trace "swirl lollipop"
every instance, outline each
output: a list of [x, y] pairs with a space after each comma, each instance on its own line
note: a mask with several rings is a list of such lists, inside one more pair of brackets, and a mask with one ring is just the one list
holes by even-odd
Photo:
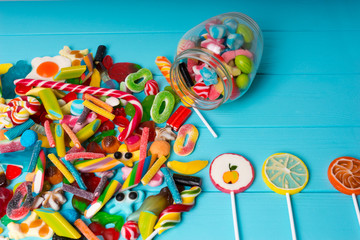
[[297, 157], [291, 154], [285, 153], [276, 153], [267, 158], [264, 163], [262, 171], [262, 176], [264, 181], [269, 188], [275, 192], [279, 194], [286, 195], [287, 202], [293, 240], [297, 239], [296, 238], [296, 234], [291, 203], [290, 195], [295, 194], [301, 191], [306, 185], [308, 181], [309, 175], [308, 170], [305, 164]]
[[358, 221], [360, 226], [360, 214], [357, 200], [356, 195], [360, 195], [360, 160], [355, 158], [349, 157], [341, 157], [332, 161], [328, 169], [328, 177], [330, 182], [334, 187], [336, 189], [342, 193], [352, 196], [353, 202], [357, 216]]
[[223, 192], [230, 194], [231, 198], [232, 209], [234, 226], [235, 236], [235, 240], [240, 240], [239, 235], [235, 201], [235, 194], [244, 191], [249, 188], [252, 183], [254, 179], [254, 171], [253, 167], [249, 161], [241, 155], [230, 153], [220, 155], [215, 158], [211, 164], [209, 173], [212, 182], [216, 188]]

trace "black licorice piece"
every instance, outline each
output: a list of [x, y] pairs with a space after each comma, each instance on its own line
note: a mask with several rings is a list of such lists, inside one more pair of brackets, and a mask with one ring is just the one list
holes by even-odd
[[97, 49], [97, 51], [94, 59], [94, 63], [96, 64], [100, 62], [102, 62], [103, 58], [104, 59], [106, 51], [106, 46], [103, 45], [99, 45]]
[[[73, 240], [75, 239], [71, 238], [55, 235], [57, 234], [55, 232], [52, 238], [54, 240]], [[80, 238], [76, 239], [77, 240], [87, 240], [85, 236], [84, 238], [83, 234]]]
[[177, 174], [173, 174], [173, 178], [176, 184], [187, 186], [201, 186], [202, 182], [201, 178], [193, 176], [189, 176]]
[[194, 86], [194, 83], [187, 69], [187, 67], [185, 63], [183, 62], [179, 64], [179, 68], [180, 72], [184, 79], [187, 86], [190, 87]]

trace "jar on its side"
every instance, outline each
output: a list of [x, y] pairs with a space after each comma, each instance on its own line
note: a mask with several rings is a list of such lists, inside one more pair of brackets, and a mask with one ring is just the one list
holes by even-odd
[[180, 97], [185, 105], [191, 106], [203, 110], [212, 110], [222, 105], [223, 103], [233, 101], [244, 95], [249, 88], [256, 74], [261, 59], [263, 48], [263, 39], [261, 31], [256, 22], [249, 17], [241, 13], [233, 12], [216, 16], [205, 21], [190, 30], [183, 36], [179, 42], [175, 59], [170, 71], [170, 79], [172, 87]]

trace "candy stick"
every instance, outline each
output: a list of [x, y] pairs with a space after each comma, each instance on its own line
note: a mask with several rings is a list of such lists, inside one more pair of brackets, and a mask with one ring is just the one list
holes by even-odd
[[135, 108], [135, 116], [127, 127], [123, 130], [119, 136], [119, 141], [124, 141], [136, 128], [142, 119], [143, 111], [141, 104], [137, 98], [132, 95], [118, 90], [112, 89], [99, 88], [87, 86], [63, 83], [51, 81], [38, 80], [28, 79], [19, 79], [14, 81], [14, 85], [18, 85], [33, 86], [49, 88], [80, 93], [88, 93], [92, 95], [97, 95], [110, 96], [122, 99], [132, 104]]
[[76, 196], [78, 196], [86, 199], [90, 201], [93, 201], [94, 199], [94, 194], [85, 190], [78, 188], [68, 184], [63, 183], [62, 189], [67, 192], [71, 193]]
[[360, 213], [358, 204], [357, 199], [355, 194], [353, 192], [352, 196], [353, 202], [355, 209], [355, 210], [359, 224], [360, 226]]
[[44, 180], [45, 174], [46, 164], [46, 160], [44, 152], [41, 149], [37, 162], [35, 170], [35, 174], [33, 179], [32, 188], [33, 193], [36, 195], [40, 193], [43, 187]]
[[293, 214], [291, 201], [290, 194], [288, 193], [286, 193], [286, 197], [288, 209], [289, 216], [291, 228], [292, 235], [292, 239], [295, 240], [297, 239], [296, 234], [294, 219]]
[[170, 191], [173, 197], [175, 203], [177, 204], [181, 204], [182, 202], [182, 200], [180, 194], [176, 185], [172, 177], [169, 169], [165, 166], [164, 166], [160, 168], [160, 170], [164, 175], [166, 184]]
[[197, 108], [193, 107], [193, 109], [197, 115], [198, 115], [200, 119], [208, 129], [215, 139], [216, 138], [218, 137], [214, 130], [212, 128], [200, 112]]
[[148, 184], [156, 174], [165, 162], [166, 162], [167, 158], [166, 156], [163, 156], [159, 158], [151, 167], [143, 177], [141, 180], [141, 181], [144, 186]]
[[69, 183], [73, 183], [75, 180], [73, 176], [63, 164], [54, 154], [48, 154], [48, 157], [50, 160], [60, 171], [69, 182]]
[[54, 148], [56, 146], [55, 141], [52, 134], [50, 126], [50, 123], [47, 119], [44, 124], [45, 132], [47, 138], [49, 143], [50, 147]]
[[78, 138], [77, 137], [67, 124], [64, 123], [61, 125], [67, 134], [75, 145], [75, 147], [80, 148], [81, 146], [81, 144]]
[[85, 93], [84, 95], [84, 99], [87, 100], [91, 101], [92, 102], [97, 105], [97, 106], [102, 108], [109, 112], [112, 112], [113, 111], [113, 107], [99, 99], [89, 94]]
[[83, 103], [83, 105], [91, 110], [96, 113], [102, 116], [111, 120], [114, 120], [115, 116], [115, 115], [100, 107], [87, 100], [86, 99]]
[[36, 123], [31, 119], [28, 119], [28, 120], [20, 125], [14, 127], [10, 129], [8, 129], [8, 131], [4, 133], [5, 137], [9, 140], [12, 140], [20, 136], [28, 129]]
[[102, 176], [100, 181], [98, 185], [94, 191], [93, 195], [95, 196], [93, 197], [98, 197], [102, 192], [107, 182], [108, 177], [105, 175], [103, 176]]
[[166, 57], [162, 56], [158, 56], [155, 61], [156, 65], [157, 65], [160, 71], [164, 76], [168, 83], [170, 83], [170, 73], [171, 63]]
[[71, 162], [63, 160], [62, 162], [72, 175], [73, 176], [75, 180], [78, 184], [81, 189], [86, 190], [87, 188], [81, 177], [81, 176], [77, 170], [73, 165]]
[[56, 150], [59, 157], [64, 157], [66, 155], [65, 140], [64, 132], [62, 126], [60, 124], [56, 124], [55, 127], [55, 134]]
[[[84, 124], [89, 113], [90, 113], [90, 109], [86, 107], [85, 106], [81, 114], [78, 118], [75, 124], [74, 129], [75, 127], [79, 128], [75, 130], [80, 130]], [[72, 130], [76, 133], [78, 131]]]
[[[44, 153], [41, 149], [42, 141], [38, 139], [34, 146], [33, 151], [31, 155], [30, 164], [29, 162], [28, 168], [26, 172], [33, 172], [35, 170], [36, 164], [38, 160], [41, 150], [43, 155]], [[45, 158], [45, 155], [44, 156]]]
[[[78, 132], [76, 133], [76, 137], [77, 137], [80, 143], [82, 143], [92, 136], [93, 135], [94, 135], [97, 130], [100, 126], [101, 122], [99, 119], [96, 119], [96, 120], [88, 124]], [[72, 141], [71, 140], [70, 145], [71, 147], [75, 146], [74, 142]]]
[[70, 161], [78, 159], [92, 159], [105, 157], [106, 156], [102, 153], [83, 152], [82, 152], [76, 152], [78, 153], [74, 153], [66, 154], [64, 158], [66, 161]]
[[[149, 135], [149, 129], [148, 127], [144, 127], [143, 129], [141, 138], [140, 143], [140, 153], [138, 166], [138, 170], [136, 173], [135, 182], [140, 182], [143, 175], [142, 172], [143, 168], [144, 170], [144, 166], [146, 155], [147, 147]], [[148, 169], [150, 167], [149, 165]]]
[[101, 195], [97, 198], [88, 206], [84, 212], [84, 217], [88, 219], [94, 216], [110, 199], [114, 194], [116, 192], [120, 189], [121, 185], [118, 181], [113, 179], [104, 190]]
[[47, 88], [40, 91], [39, 90], [39, 95], [45, 108], [45, 109], [51, 118], [51, 119], [58, 120], [63, 118], [63, 114], [59, 105], [57, 99], [55, 95], [51, 89], [50, 89]]
[[86, 238], [86, 239], [91, 240], [98, 240], [100, 239], [96, 237], [96, 236], [89, 228], [81, 219], [77, 219], [74, 223], [74, 224], [78, 229]]
[[111, 157], [105, 157], [103, 158], [94, 159], [90, 160], [76, 161], [74, 165], [76, 169], [83, 173], [100, 172], [118, 169], [124, 166], [124, 164], [117, 160]]

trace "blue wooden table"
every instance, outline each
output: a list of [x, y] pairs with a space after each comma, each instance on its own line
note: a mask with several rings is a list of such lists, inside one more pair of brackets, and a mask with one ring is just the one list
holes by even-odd
[[[177, 160], [213, 159], [219, 154], [230, 152], [242, 154], [253, 163], [256, 175], [254, 183], [246, 192], [236, 195], [238, 210], [239, 228], [241, 239], [292, 239], [285, 197], [271, 192], [262, 180], [261, 167], [266, 158], [275, 152], [287, 152], [297, 155], [306, 163], [310, 172], [310, 179], [306, 188], [300, 193], [293, 196], [292, 200], [298, 239], [360, 239], [360, 231], [351, 197], [337, 192], [328, 181], [327, 170], [330, 161], [341, 156], [360, 157], [360, 43], [360, 1], [354, 1], [249, 1], [203, 1], [187, 1], [140, 1], [123, 3], [119, 1], [79, 2], [0, 2], [0, 63], [12, 62], [22, 59], [29, 61], [36, 56], [55, 56], [65, 44], [77, 49], [89, 48], [94, 53], [98, 44], [105, 44], [116, 62], [126, 61], [137, 63], [150, 69], [159, 83], [166, 83], [154, 62], [156, 56], [163, 55], [173, 60], [178, 41], [187, 30], [212, 16], [231, 11], [242, 12], [252, 17], [260, 26], [264, 34], [264, 54], [258, 73], [248, 93], [239, 100], [213, 111], [203, 113], [219, 135], [218, 139], [213, 138], [194, 113], [188, 121], [200, 129], [200, 137], [195, 150], [189, 157], [172, 157]], [[196, 207], [189, 213], [183, 214], [182, 221], [177, 227], [166, 232], [156, 239], [233, 239], [233, 231], [230, 196], [220, 192], [210, 183], [208, 168], [196, 174], [203, 178], [203, 192], [197, 200]]]

